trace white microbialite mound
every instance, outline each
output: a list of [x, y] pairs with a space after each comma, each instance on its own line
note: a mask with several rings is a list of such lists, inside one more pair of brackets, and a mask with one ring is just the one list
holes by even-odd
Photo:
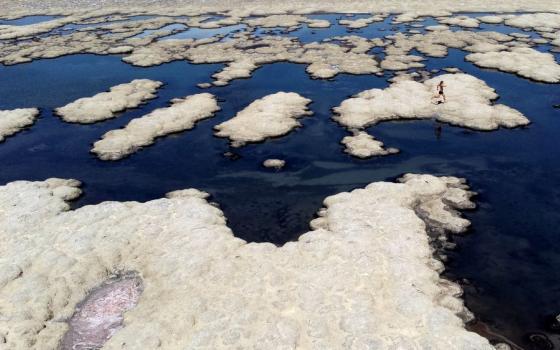
[[[333, 109], [337, 115], [333, 118], [341, 124], [349, 128], [362, 128], [384, 121], [406, 119], [423, 119], [434, 118], [440, 121], [459, 126], [480, 130], [493, 130], [502, 127], [511, 128], [528, 124], [529, 120], [522, 114], [516, 110], [501, 104], [491, 104], [498, 96], [493, 89], [488, 86], [481, 80], [466, 74], [445, 74], [429, 80], [423, 83], [405, 80], [394, 83], [385, 89], [373, 89], [364, 91], [354, 97], [343, 101], [340, 106]], [[444, 90], [448, 102], [441, 104], [436, 103], [436, 85], [443, 80], [446, 86]]]
[[343, 138], [341, 142], [345, 147], [345, 152], [359, 158], [369, 158], [375, 156], [383, 156], [397, 153], [400, 151], [395, 148], [385, 148], [384, 143], [374, 138], [374, 137], [363, 131], [359, 131], [352, 136], [347, 136]]
[[268, 138], [281, 136], [286, 134], [300, 125], [298, 118], [313, 114], [306, 107], [312, 101], [296, 93], [290, 92], [278, 92], [256, 100], [231, 119], [216, 126], [216, 136], [229, 138], [232, 142], [233, 146], [238, 147], [250, 142], [257, 142], [262, 141]]
[[136, 306], [125, 313], [123, 326], [106, 343], [102, 349], [380, 349], [493, 350], [486, 339], [465, 329], [462, 317], [469, 315], [460, 298], [461, 287], [439, 277], [443, 265], [433, 258], [427, 230], [461, 232], [470, 224], [453, 210], [474, 207], [464, 183], [457, 178], [407, 174], [399, 183], [376, 182], [362, 189], [327, 197], [317, 219], [312, 221], [313, 230], [279, 248], [269, 243], [248, 243], [233, 236], [221, 211], [207, 202], [204, 193], [192, 189], [172, 192], [167, 198], [145, 202], [107, 202], [71, 210], [66, 202], [80, 195], [79, 181], [52, 179], [42, 182], [19, 181], [0, 187], [0, 308], [0, 338], [4, 349], [57, 349], [69, 327], [66, 321], [73, 315], [77, 304], [117, 271], [132, 271], [142, 280], [143, 290]]
[[361, 18], [353, 20], [349, 19], [343, 19], [339, 20], [339, 24], [345, 26], [350, 29], [358, 29], [366, 27], [372, 23], [376, 22], [380, 22], [384, 20], [386, 17], [386, 15], [376, 15], [366, 18]]
[[560, 29], [560, 13], [527, 13], [522, 15], [511, 16], [505, 20], [505, 24], [512, 26], [521, 28], [538, 29]]
[[35, 121], [39, 113], [39, 110], [35, 108], [27, 108], [23, 109], [5, 110], [0, 110], [0, 142], [4, 141], [6, 137], [10, 136], [33, 124]]
[[465, 59], [472, 62], [478, 66], [488, 68], [494, 68], [501, 71], [514, 73], [526, 78], [529, 78], [538, 81], [550, 83], [556, 83], [560, 82], [560, 66], [556, 61], [552, 54], [540, 52], [531, 48], [519, 48], [513, 48], [507, 51], [501, 51], [478, 53], [468, 54]]
[[135, 152], [144, 146], [150, 145], [154, 143], [156, 138], [193, 128], [198, 121], [211, 117], [214, 113], [220, 109], [214, 96], [208, 93], [202, 93], [177, 99], [173, 99], [170, 107], [157, 109], [150, 113], [144, 116], [133, 120], [122, 129], [114, 130], [110, 131], [103, 135], [102, 139], [96, 142], [92, 150], [101, 160], [117, 160], [125, 157]]
[[475, 28], [479, 27], [480, 22], [475, 18], [467, 16], [457, 16], [455, 17], [444, 18], [439, 21], [439, 22], [447, 25], [452, 25], [470, 28]]
[[109, 92], [103, 92], [91, 97], [81, 98], [65, 106], [56, 109], [55, 111], [65, 122], [80, 123], [92, 123], [116, 117], [117, 113], [129, 108], [134, 108], [147, 101], [156, 97], [155, 93], [158, 88], [162, 86], [162, 82], [145, 79], [138, 79], [130, 82], [112, 87]]
[[286, 163], [286, 161], [285, 160], [277, 159], [266, 159], [263, 163], [263, 167], [278, 169], [278, 170], [284, 167]]

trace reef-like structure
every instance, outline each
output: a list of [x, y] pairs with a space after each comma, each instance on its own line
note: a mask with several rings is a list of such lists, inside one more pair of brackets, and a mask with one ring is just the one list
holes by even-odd
[[263, 162], [263, 166], [267, 168], [271, 168], [279, 170], [283, 168], [286, 164], [286, 161], [281, 159], [267, 159]]
[[6, 137], [13, 135], [19, 132], [25, 128], [33, 125], [36, 119], [39, 114], [39, 110], [36, 108], [20, 108], [22, 109], [6, 110], [0, 110], [0, 142], [4, 141]]
[[[500, 127], [512, 128], [529, 124], [529, 120], [520, 112], [507, 106], [491, 102], [499, 97], [495, 91], [481, 80], [468, 74], [445, 74], [428, 80], [423, 83], [410, 80], [402, 80], [394, 83], [386, 89], [373, 89], [364, 91], [353, 97], [342, 102], [339, 107], [334, 108], [336, 115], [335, 120], [345, 127], [359, 129], [385, 121], [407, 119], [422, 119], [433, 118], [450, 124], [478, 130], [494, 130]], [[446, 102], [443, 104], [443, 97], [438, 95], [436, 87], [442, 80], [445, 85]]]
[[254, 101], [248, 106], [231, 119], [216, 126], [216, 136], [229, 138], [232, 142], [232, 145], [238, 147], [247, 143], [263, 141], [268, 138], [281, 136], [286, 134], [300, 125], [298, 118], [312, 114], [306, 107], [312, 101], [294, 92], [278, 92]]
[[362, 131], [358, 131], [351, 136], [344, 137], [341, 142], [345, 147], [345, 152], [353, 156], [360, 158], [368, 158], [376, 156], [383, 156], [397, 153], [400, 151], [395, 148], [386, 148], [383, 142], [377, 140], [366, 132]]
[[102, 139], [94, 143], [93, 151], [101, 160], [117, 160], [125, 157], [137, 151], [142, 147], [153, 144], [156, 138], [179, 132], [193, 128], [198, 121], [211, 117], [214, 113], [220, 109], [214, 96], [208, 93], [202, 93], [181, 98], [173, 99], [170, 107], [157, 109], [142, 117], [134, 119], [122, 129], [112, 130], [103, 135]]
[[62, 107], [56, 109], [55, 111], [65, 122], [80, 123], [93, 123], [109, 119], [115, 117], [117, 113], [129, 108], [133, 108], [137, 107], [148, 100], [156, 98], [155, 91], [162, 86], [162, 82], [145, 79], [137, 79], [128, 83], [122, 84], [112, 87], [109, 92], [103, 92], [91, 97], [81, 98]]
[[538, 81], [550, 83], [556, 83], [560, 82], [560, 66], [556, 61], [552, 54], [540, 52], [531, 48], [525, 48], [521, 47], [512, 49], [505, 51], [496, 51], [473, 53], [466, 56], [466, 60], [473, 62], [477, 66], [488, 68], [494, 68], [501, 71], [514, 73], [523, 77], [532, 79]]
[[[109, 338], [102, 349], [223, 349], [260, 347], [264, 349], [342, 349], [347, 348], [404, 349], [427, 348], [440, 350], [493, 349], [486, 339], [464, 329], [464, 320], [470, 317], [460, 298], [461, 287], [438, 276], [444, 266], [433, 258], [428, 232], [463, 232], [470, 224], [454, 210], [474, 207], [467, 186], [458, 178], [408, 174], [397, 183], [378, 182], [361, 189], [328, 197], [317, 219], [311, 221], [312, 230], [280, 248], [268, 243], [248, 243], [233, 236], [221, 211], [207, 202], [205, 193], [193, 189], [171, 192], [166, 198], [145, 202], [108, 202], [70, 210], [67, 202], [80, 194], [79, 181], [55, 179], [39, 182], [19, 181], [0, 187], [0, 273], [0, 340], [4, 349], [56, 349], [69, 330], [68, 320], [75, 314], [75, 308], [96, 288], [118, 271], [134, 271], [142, 281], [143, 293], [138, 299], [131, 291], [116, 311], [125, 312], [123, 327]], [[103, 298], [102, 305], [111, 305], [110, 300]], [[126, 302], [129, 298], [138, 302], [135, 306]]]

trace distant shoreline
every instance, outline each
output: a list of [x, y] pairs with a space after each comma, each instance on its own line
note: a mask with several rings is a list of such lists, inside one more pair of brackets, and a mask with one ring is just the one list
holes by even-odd
[[259, 14], [280, 13], [292, 12], [297, 13], [324, 12], [427, 12], [431, 9], [435, 11], [442, 10], [457, 12], [494, 12], [535, 11], [560, 12], [560, 4], [556, 1], [523, 0], [515, 0], [494, 2], [482, 0], [453, 1], [433, 0], [408, 0], [402, 1], [380, 0], [352, 0], [344, 1], [322, 0], [310, 0], [306, 1], [298, 0], [279, 1], [261, 0], [163, 0], [159, 1], [149, 0], [46, 0], [42, 1], [32, 0], [4, 0], [0, 12], [0, 16], [4, 17], [22, 14], [55, 13], [78, 10], [83, 11], [94, 9], [110, 9], [131, 11], [132, 10], [140, 10], [148, 12], [166, 11], [171, 9], [176, 13], [198, 11], [202, 12], [215, 11], [230, 11]]

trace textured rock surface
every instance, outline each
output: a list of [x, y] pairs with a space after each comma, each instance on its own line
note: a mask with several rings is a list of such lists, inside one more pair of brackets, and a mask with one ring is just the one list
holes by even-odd
[[519, 75], [528, 78], [538, 81], [552, 83], [556, 83], [560, 82], [560, 66], [555, 60], [553, 54], [540, 52], [533, 49], [520, 47], [521, 48], [513, 48], [508, 51], [477, 53], [470, 54], [466, 56], [466, 60], [473, 62], [477, 66], [488, 68], [494, 68], [506, 72], [511, 72]]
[[516, 27], [523, 28], [539, 29], [543, 28], [560, 29], [560, 13], [529, 13], [509, 17], [505, 20], [505, 24]]
[[[493, 130], [502, 127], [511, 128], [528, 124], [529, 120], [518, 111], [504, 105], [490, 103], [498, 97], [494, 90], [488, 86], [481, 80], [467, 74], [444, 74], [421, 83], [414, 81], [398, 81], [385, 89], [373, 89], [364, 91], [354, 97], [346, 100], [338, 107], [334, 108], [336, 115], [334, 119], [344, 126], [351, 128], [363, 128], [383, 121], [405, 119], [421, 119], [434, 118], [440, 121], [464, 127], [480, 130]], [[445, 93], [447, 97], [447, 102], [442, 104], [436, 104], [436, 86], [441, 80], [446, 84]]]
[[153, 144], [156, 138], [193, 128], [198, 121], [211, 117], [214, 113], [220, 109], [214, 96], [208, 93], [199, 94], [188, 96], [182, 99], [172, 99], [170, 107], [157, 109], [150, 113], [142, 117], [134, 119], [130, 122], [122, 129], [112, 130], [103, 135], [102, 139], [96, 142], [92, 150], [100, 159], [107, 160], [118, 160], [137, 151], [142, 147]]
[[142, 289], [142, 285], [141, 281], [138, 277], [130, 276], [120, 276], [109, 280], [101, 286], [89, 293], [84, 302], [78, 305], [76, 312], [69, 321], [69, 330], [65, 335], [62, 341], [61, 350], [85, 350], [101, 348], [106, 341], [117, 331], [122, 327], [125, 312], [133, 308], [138, 302]]
[[[140, 10], [132, 6], [115, 14], [109, 9], [90, 11], [64, 11], [66, 17], [27, 26], [0, 26], [0, 32], [15, 40], [1, 42], [0, 63], [11, 65], [43, 58], [54, 58], [69, 54], [86, 53], [105, 55], [112, 54], [123, 54], [122, 61], [139, 66], [152, 66], [178, 60], [187, 60], [194, 63], [224, 63], [225, 67], [213, 75], [215, 86], [224, 86], [234, 79], [251, 77], [252, 72], [263, 65], [282, 61], [308, 65], [306, 70], [313, 78], [328, 79], [342, 73], [357, 74], [381, 74], [382, 69], [393, 70], [404, 70], [423, 67], [424, 57], [409, 54], [415, 49], [422, 54], [431, 57], [444, 57], [450, 47], [474, 52], [500, 51], [518, 47], [529, 47], [539, 42], [560, 46], [555, 17], [545, 13], [528, 14], [523, 21], [537, 25], [548, 23], [548, 27], [535, 27], [543, 37], [534, 40], [488, 31], [452, 31], [445, 25], [425, 27], [430, 33], [399, 33], [370, 39], [347, 35], [318, 42], [305, 43], [291, 37], [265, 34], [252, 35], [257, 25], [263, 28], [283, 28], [287, 33], [303, 26], [322, 28], [330, 26], [330, 21], [314, 19], [307, 14], [314, 11], [339, 12], [344, 8], [362, 13], [371, 6], [361, 2], [362, 8], [356, 7], [354, 1], [336, 5], [326, 3], [325, 7], [314, 5], [285, 9], [284, 4], [270, 4], [265, 9], [253, 2], [250, 7], [224, 10], [222, 19], [212, 19], [201, 5], [195, 9], [178, 5], [172, 9], [147, 7], [152, 9], [154, 16], [146, 19], [126, 20], [130, 16], [150, 13], [148, 9]], [[393, 23], [409, 22], [425, 16], [436, 16], [438, 20], [454, 25], [473, 27], [479, 23], [477, 18], [462, 16], [454, 16], [439, 5], [432, 10], [411, 9], [394, 17]], [[232, 25], [237, 25], [239, 32], [228, 34], [228, 39], [223, 41], [224, 34], [198, 39], [162, 39], [177, 31], [184, 31], [191, 27], [200, 28], [221, 28], [225, 30]], [[384, 3], [385, 9], [368, 18], [343, 19], [339, 22], [355, 29], [383, 19], [393, 7]], [[68, 23], [89, 26], [60, 34]], [[375, 47], [385, 47], [385, 57], [381, 60], [370, 50]], [[516, 20], [515, 15], [500, 15], [497, 19]], [[273, 5], [281, 6], [277, 12], [272, 11]], [[173, 25], [182, 29], [164, 29]], [[487, 4], [487, 11], [493, 7]]]
[[35, 108], [27, 108], [23, 109], [5, 110], [0, 110], [0, 142], [4, 141], [6, 137], [10, 136], [33, 124], [35, 120], [39, 113], [39, 110]]
[[479, 27], [479, 23], [478, 19], [472, 17], [466, 16], [457, 16], [453, 17], [445, 18], [439, 21], [441, 23], [448, 25], [452, 25], [470, 28], [474, 28]]
[[312, 101], [296, 93], [290, 92], [279, 92], [264, 97], [253, 102], [231, 119], [216, 126], [216, 136], [229, 138], [235, 147], [241, 146], [247, 143], [263, 141], [268, 138], [281, 136], [286, 134], [300, 125], [297, 119], [304, 116], [312, 114], [306, 107]]
[[494, 24], [502, 23], [504, 20], [505, 19], [501, 16], [497, 15], [487, 15], [485, 16], [477, 17], [477, 19], [481, 22], [485, 23]]
[[156, 97], [155, 92], [162, 84], [162, 82], [145, 79], [138, 79], [130, 82], [112, 87], [109, 92], [103, 92], [91, 97], [81, 98], [65, 106], [56, 109], [55, 112], [64, 120], [68, 122], [81, 123], [92, 123], [116, 117], [115, 114], [128, 108], [134, 108], [147, 101]]
[[378, 349], [493, 350], [486, 339], [465, 330], [461, 317], [467, 313], [460, 298], [461, 287], [438, 277], [443, 265], [432, 258], [426, 226], [460, 232], [470, 224], [452, 209], [471, 208], [470, 193], [458, 178], [408, 174], [398, 183], [377, 182], [361, 189], [328, 197], [324, 203], [326, 207], [312, 223], [314, 229], [282, 247], [266, 243], [248, 244], [232, 235], [221, 211], [207, 202], [204, 193], [194, 190], [174, 191], [168, 198], [146, 202], [107, 202], [70, 211], [66, 202], [80, 194], [77, 181], [52, 179], [42, 182], [14, 182], [0, 188], [0, 311], [0, 337], [4, 340], [3, 349], [56, 349], [69, 327], [65, 321], [73, 314], [76, 306], [86, 295], [116, 271], [134, 271], [142, 278], [144, 290], [136, 306], [125, 314], [123, 327], [105, 344], [104, 349], [227, 349], [240, 348], [285, 349]]
[[359, 158], [369, 158], [375, 156], [383, 156], [397, 153], [400, 151], [395, 148], [385, 148], [384, 143], [374, 138], [374, 137], [363, 131], [359, 131], [352, 136], [347, 136], [343, 138], [341, 142], [345, 147], [345, 152]]
[[285, 160], [277, 159], [268, 159], [263, 162], [263, 166], [270, 168], [280, 169], [284, 167], [286, 163], [286, 161]]
[[343, 25], [349, 28], [350, 29], [357, 29], [366, 27], [370, 24], [375, 22], [379, 22], [384, 20], [386, 16], [382, 15], [376, 15], [366, 18], [361, 18], [353, 20], [345, 19], [339, 20], [339, 24]]

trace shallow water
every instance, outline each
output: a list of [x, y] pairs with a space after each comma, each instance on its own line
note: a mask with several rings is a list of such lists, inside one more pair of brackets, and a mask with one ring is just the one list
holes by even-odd
[[46, 22], [55, 19], [60, 18], [60, 16], [40, 15], [35, 15], [31, 16], [27, 16], [15, 19], [10, 20], [6, 20], [0, 19], [0, 25], [13, 25], [18, 26], [35, 24], [43, 22]]
[[203, 28], [189, 28], [188, 30], [167, 36], [164, 37], [160, 40], [177, 39], [185, 39], [189, 38], [194, 39], [199, 39], [208, 38], [219, 35], [223, 35], [227, 37], [231, 36], [232, 34], [245, 29], [247, 26], [243, 24], [235, 24], [237, 25], [226, 26], [218, 28], [207, 29]]
[[[543, 332], [560, 349], [560, 337], [547, 330], [544, 322], [549, 315], [560, 313], [557, 297], [560, 286], [560, 245], [558, 238], [560, 223], [560, 171], [557, 165], [560, 154], [557, 136], [560, 132], [560, 110], [551, 107], [560, 103], [560, 85], [542, 84], [501, 72], [480, 69], [464, 60], [465, 52], [451, 49], [447, 57], [426, 60], [428, 70], [455, 66], [484, 80], [500, 94], [499, 102], [519, 110], [533, 121], [529, 128], [488, 132], [476, 132], [444, 125], [442, 134], [437, 137], [432, 120], [384, 123], [369, 129], [369, 133], [402, 152], [397, 155], [360, 161], [344, 153], [339, 142], [348, 133], [331, 120], [331, 109], [349, 96], [366, 89], [388, 86], [387, 77], [340, 75], [331, 80], [311, 80], [305, 71], [305, 66], [285, 63], [267, 65], [255, 71], [252, 78], [233, 81], [229, 86], [200, 90], [195, 84], [210, 81], [210, 75], [223, 65], [192, 65], [186, 62], [174, 62], [155, 67], [139, 68], [123, 63], [118, 56], [77, 55], [0, 68], [0, 109], [39, 106], [42, 115], [33, 127], [0, 144], [0, 185], [15, 180], [40, 180], [50, 177], [75, 178], [84, 182], [84, 195], [73, 204], [77, 207], [107, 200], [148, 200], [161, 197], [168, 191], [193, 187], [209, 192], [225, 213], [235, 234], [249, 241], [282, 243], [295, 239], [308, 230], [308, 224], [326, 196], [360, 187], [378, 180], [392, 180], [406, 172], [428, 173], [466, 177], [478, 195], [479, 208], [465, 215], [472, 221], [472, 232], [457, 239], [459, 249], [449, 254], [448, 276], [470, 280], [466, 290], [467, 306], [495, 332], [502, 334], [527, 349], [545, 349], [529, 341], [528, 333]], [[172, 99], [208, 90], [219, 98], [222, 110], [213, 118], [200, 122], [195, 129], [158, 140], [154, 145], [118, 162], [102, 162], [89, 153], [92, 144], [107, 131], [124, 126], [132, 119], [164, 106]], [[310, 108], [315, 114], [302, 120], [303, 126], [284, 137], [235, 149], [229, 148], [227, 139], [214, 138], [211, 127], [228, 119], [255, 99], [279, 91], [294, 91], [313, 100]], [[52, 114], [52, 110], [81, 97], [88, 96], [136, 78], [149, 78], [165, 82], [156, 99], [137, 109], [127, 111], [115, 119], [92, 125], [67, 124]], [[315, 15], [332, 21], [330, 29], [310, 29], [305, 27], [284, 35], [295, 36], [306, 42], [347, 34], [347, 28], [336, 24], [341, 15]], [[412, 28], [408, 25], [392, 26], [389, 19], [350, 33], [373, 38]], [[266, 169], [260, 164], [267, 158], [285, 158], [288, 165], [281, 171]], [[236, 161], [223, 156], [229, 150], [240, 156]], [[501, 25], [484, 25], [488, 30]]]

